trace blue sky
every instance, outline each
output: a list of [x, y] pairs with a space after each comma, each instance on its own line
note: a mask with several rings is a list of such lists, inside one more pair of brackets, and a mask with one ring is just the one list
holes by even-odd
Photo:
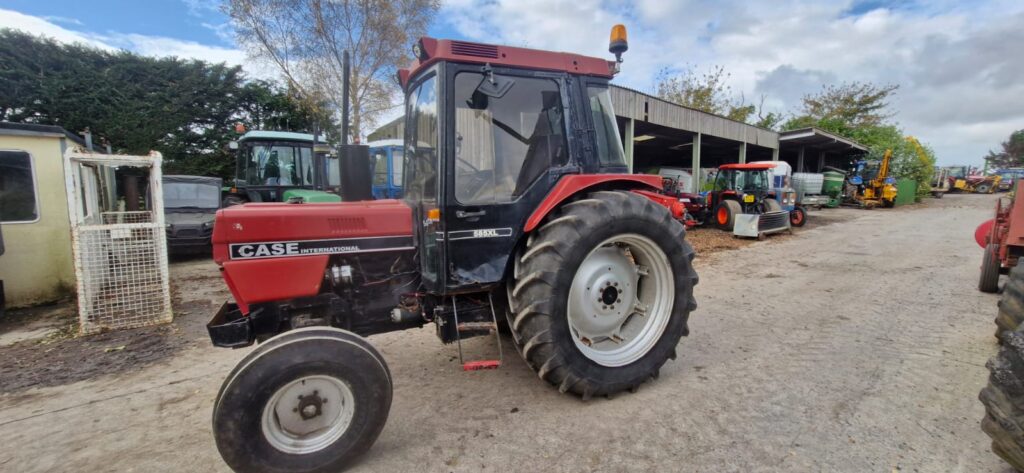
[[[625, 23], [630, 31], [630, 48], [617, 83], [651, 92], [659, 71], [691, 67], [700, 72], [720, 64], [730, 73], [729, 84], [734, 94], [776, 112], [793, 112], [804, 94], [815, 92], [825, 84], [853, 81], [899, 84], [893, 105], [899, 125], [936, 149], [940, 163], [980, 164], [985, 151], [993, 149], [1014, 130], [1024, 128], [1024, 66], [1019, 48], [1024, 42], [1024, 3], [1018, 0], [934, 1], [840, 0], [780, 0], [769, 2], [730, 0], [446, 0], [429, 34], [435, 36], [607, 56], [607, 31], [614, 23]], [[147, 55], [191, 57], [242, 65], [251, 76], [272, 78], [273, 68], [251, 62], [233, 40], [227, 18], [217, 10], [218, 0], [33, 0], [0, 0], [0, 27], [12, 27], [66, 41], [78, 41], [109, 49], [126, 49]]]

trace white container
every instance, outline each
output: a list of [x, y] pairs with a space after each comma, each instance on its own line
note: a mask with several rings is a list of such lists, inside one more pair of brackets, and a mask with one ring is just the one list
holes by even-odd
[[825, 175], [817, 173], [793, 173], [792, 178], [792, 184], [795, 191], [799, 194], [820, 194], [822, 190]]

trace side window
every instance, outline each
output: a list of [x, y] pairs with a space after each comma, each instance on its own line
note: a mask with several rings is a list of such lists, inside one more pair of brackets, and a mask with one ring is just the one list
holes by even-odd
[[393, 181], [392, 181], [395, 186], [401, 186], [403, 181], [404, 153], [402, 149], [398, 148], [393, 148], [392, 151]]
[[374, 154], [374, 168], [373, 185], [378, 186], [383, 186], [387, 185], [387, 156], [385, 151], [379, 151]]
[[478, 90], [485, 78], [483, 74], [472, 72], [463, 72], [456, 75], [454, 88], [455, 118], [455, 196], [460, 203], [475, 205], [512, 202], [552, 166], [564, 164], [568, 158], [562, 102], [558, 83], [551, 79], [502, 76], [503, 80], [511, 81], [511, 85], [501, 97], [488, 96]]
[[411, 92], [408, 102], [406, 118], [406, 142], [409, 146], [407, 158], [410, 171], [405, 186], [407, 190], [406, 196], [409, 200], [435, 206], [437, 200], [438, 172], [437, 154], [438, 124], [436, 77], [431, 77], [423, 82], [417, 89]]
[[8, 223], [33, 221], [39, 218], [38, 200], [35, 183], [31, 157], [28, 153], [21, 151], [0, 151], [0, 222]]
[[592, 119], [595, 129], [596, 144], [599, 161], [603, 166], [625, 166], [624, 154], [619, 136], [611, 101], [609, 90], [604, 87], [587, 86], [587, 91]]

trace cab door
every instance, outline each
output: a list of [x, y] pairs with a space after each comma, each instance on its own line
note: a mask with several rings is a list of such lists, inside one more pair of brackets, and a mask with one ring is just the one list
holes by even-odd
[[443, 179], [441, 154], [438, 149], [440, 133], [439, 108], [440, 102], [436, 70], [425, 74], [412, 85], [407, 101], [405, 135], [406, 152], [405, 201], [412, 208], [414, 233], [418, 244], [418, 257], [423, 285], [428, 291], [443, 292], [443, 223], [440, 218], [440, 192]]
[[448, 134], [450, 180], [446, 185], [446, 204], [443, 213], [448, 261], [446, 286], [451, 290], [497, 282], [503, 279], [508, 261], [523, 230], [524, 223], [568, 166], [569, 160], [566, 119], [568, 99], [565, 74], [495, 69], [465, 66], [448, 72], [451, 98], [447, 124], [453, 132]]

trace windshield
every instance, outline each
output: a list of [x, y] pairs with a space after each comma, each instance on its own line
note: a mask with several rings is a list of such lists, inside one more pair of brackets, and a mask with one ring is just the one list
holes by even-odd
[[221, 190], [218, 186], [212, 184], [200, 183], [174, 182], [166, 182], [163, 184], [164, 208], [188, 208], [215, 209], [219, 207]]
[[308, 145], [284, 143], [263, 144], [255, 143], [248, 143], [243, 152], [244, 161], [243, 178], [246, 183], [252, 185], [285, 186], [306, 186], [313, 185], [313, 171], [312, 148]]
[[758, 191], [767, 189], [767, 171], [741, 171], [730, 169], [719, 171], [715, 186], [715, 190], [732, 190], [744, 192]]
[[865, 180], [870, 180], [874, 179], [878, 175], [880, 168], [880, 162], [869, 162], [857, 173], [861, 178]]

